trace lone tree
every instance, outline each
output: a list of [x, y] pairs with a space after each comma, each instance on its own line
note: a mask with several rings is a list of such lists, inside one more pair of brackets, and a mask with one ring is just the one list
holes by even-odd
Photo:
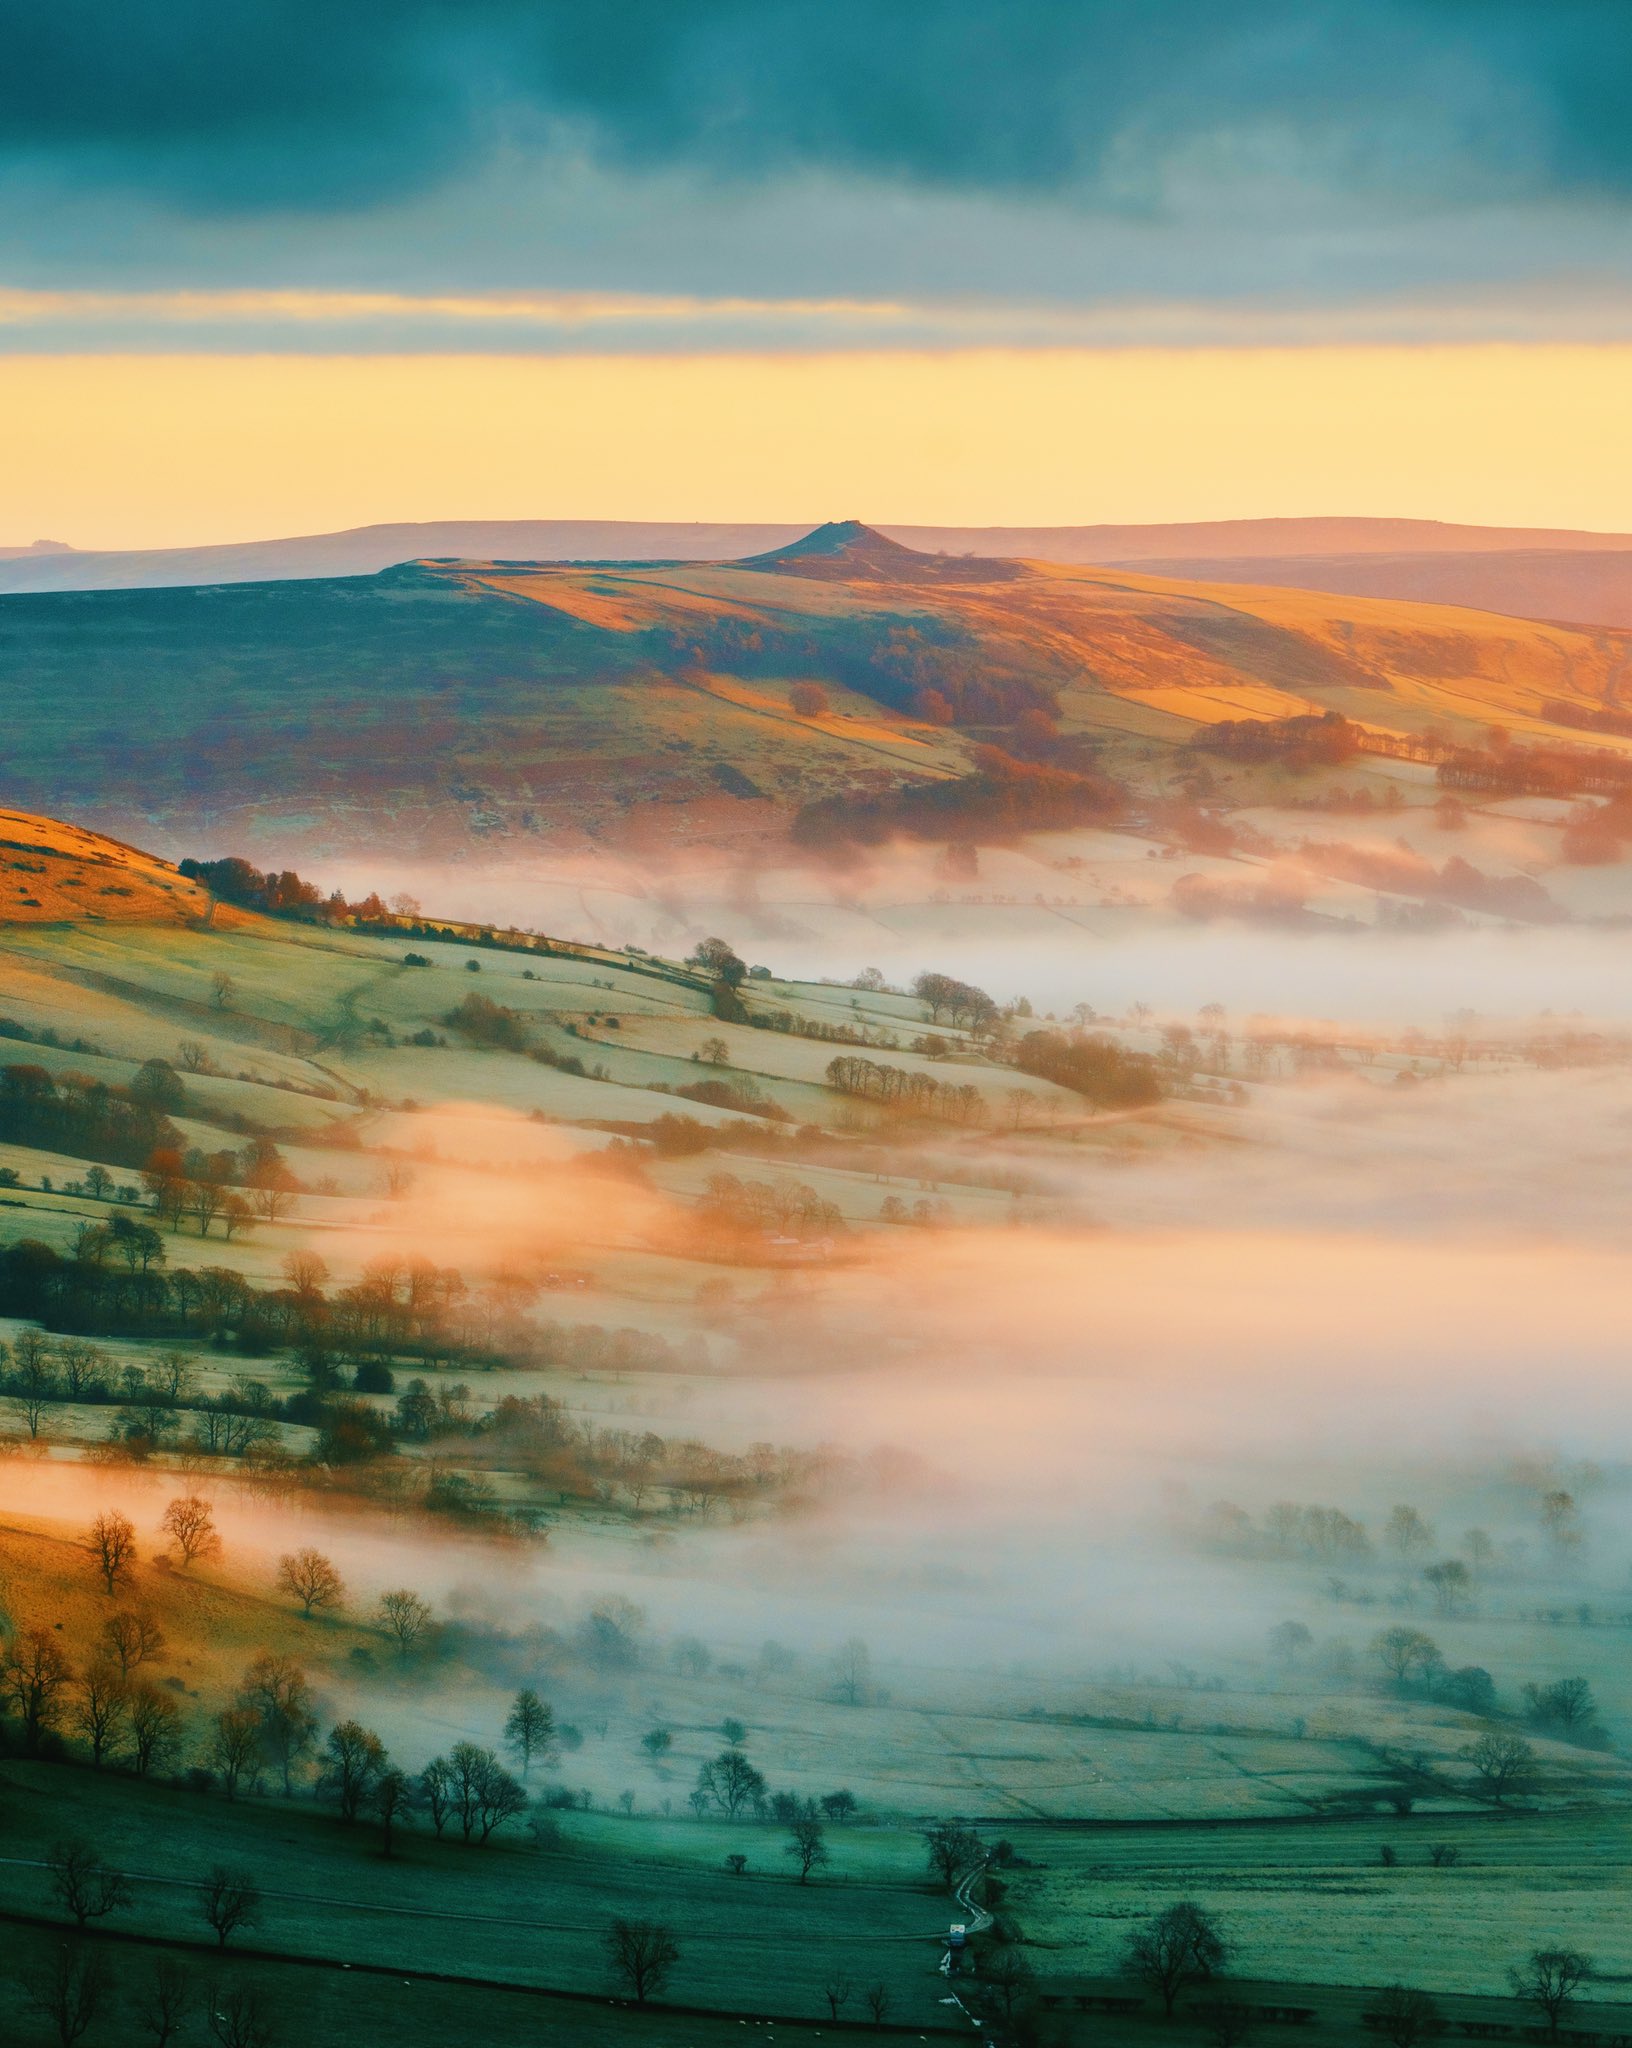
[[411, 1782], [400, 1768], [389, 1766], [380, 1771], [373, 1787], [372, 1806], [381, 1828], [382, 1854], [389, 1859], [394, 1853], [394, 1833], [396, 1825], [407, 1812], [411, 1802]]
[[225, 1948], [232, 1934], [240, 1929], [259, 1924], [261, 1895], [249, 1872], [220, 1864], [213, 1866], [199, 1888], [200, 1910], [208, 1925], [215, 1931], [219, 1947]]
[[80, 1676], [75, 1687], [69, 1711], [74, 1728], [90, 1748], [93, 1766], [100, 1769], [117, 1737], [128, 1711], [129, 1683], [113, 1658], [104, 1655], [96, 1657]]
[[212, 1987], [207, 2000], [207, 2015], [211, 2033], [220, 2048], [271, 2048], [276, 2037], [272, 2017], [263, 1994], [254, 1986], [240, 1985]]
[[1404, 1693], [1414, 1680], [1426, 1678], [1443, 1664], [1443, 1657], [1436, 1644], [1423, 1632], [1404, 1625], [1397, 1625], [1378, 1633], [1370, 1646], [1398, 1690]]
[[166, 1640], [157, 1624], [146, 1614], [136, 1610], [120, 1609], [103, 1624], [102, 1639], [126, 1676], [142, 1664], [160, 1655], [166, 1646]]
[[1493, 1730], [1481, 1735], [1459, 1751], [1460, 1757], [1468, 1762], [1498, 1799], [1525, 1788], [1534, 1776], [1536, 1753], [1529, 1741], [1509, 1731]]
[[859, 1638], [850, 1638], [835, 1652], [833, 1660], [833, 1679], [835, 1692], [840, 1700], [853, 1707], [867, 1703], [872, 1693], [871, 1657], [867, 1644]]
[[257, 1720], [261, 1755], [267, 1763], [280, 1771], [285, 1797], [291, 1794], [293, 1769], [311, 1748], [318, 1728], [310, 1684], [303, 1669], [289, 1658], [262, 1651], [245, 1672], [235, 1704], [252, 1712]]
[[166, 2048], [180, 2031], [192, 2000], [192, 1980], [186, 1966], [173, 1957], [161, 1955], [154, 1960], [150, 1971], [138, 1989], [132, 2002], [134, 2016], [154, 2048]]
[[405, 1660], [428, 1631], [433, 1613], [428, 1603], [410, 1589], [397, 1589], [384, 1593], [380, 1598], [377, 1611], [380, 1624], [394, 1641], [400, 1657]]
[[1365, 2018], [1393, 2048], [1417, 2048], [1417, 2044], [1436, 2038], [1445, 2031], [1446, 2024], [1438, 2004], [1431, 1995], [1421, 1990], [1396, 1983], [1385, 1988], [1367, 2011]]
[[1164, 1910], [1131, 1936], [1124, 1951], [1123, 1966], [1127, 1975], [1152, 1986], [1163, 1999], [1164, 2015], [1171, 2018], [1178, 1992], [1189, 1982], [1209, 1979], [1224, 1966], [1229, 1947], [1212, 1917], [1192, 1901], [1182, 1901]]
[[790, 1839], [785, 1852], [796, 1859], [800, 1885], [806, 1884], [813, 1869], [826, 1865], [831, 1860], [825, 1844], [823, 1824], [808, 1814], [796, 1820], [790, 1825]]
[[95, 1518], [86, 1539], [96, 1567], [104, 1581], [106, 1590], [111, 1596], [136, 1562], [135, 1529], [129, 1519], [117, 1511], [106, 1511]]
[[960, 1822], [940, 1822], [924, 1831], [924, 1839], [929, 1867], [947, 1889], [951, 1889], [978, 1864], [984, 1860], [983, 1846], [975, 1830]]
[[344, 1598], [345, 1588], [340, 1574], [330, 1559], [314, 1548], [308, 1546], [280, 1557], [277, 1574], [279, 1587], [301, 1602], [304, 1616], [309, 1619], [314, 1610], [338, 1606]]
[[72, 1680], [72, 1669], [50, 1629], [36, 1628], [11, 1638], [0, 1657], [0, 1693], [21, 1723], [25, 1752], [36, 1755], [43, 1736], [55, 1726], [61, 1711], [61, 1696]]
[[94, 2023], [112, 1986], [112, 1975], [105, 1957], [95, 1949], [84, 1949], [74, 1944], [63, 1944], [52, 1951], [44, 1960], [23, 1973], [21, 1981], [26, 2007], [50, 2026], [61, 2048], [73, 2048]]
[[1533, 1950], [1522, 1967], [1510, 1970], [1509, 1975], [1514, 1997], [1534, 2007], [1545, 2020], [1550, 2036], [1556, 2037], [1563, 2017], [1575, 2003], [1579, 1987], [1592, 1973], [1591, 1959], [1583, 1953], [1562, 1946]]
[[604, 1938], [605, 1953], [614, 1975], [638, 2004], [644, 2004], [649, 1996], [662, 1991], [681, 1955], [672, 1928], [658, 1921], [613, 1919]]
[[217, 1713], [211, 1725], [206, 1752], [207, 1764], [220, 1776], [228, 1801], [235, 1799], [241, 1783], [248, 1782], [252, 1788], [257, 1779], [262, 1758], [260, 1715], [252, 1708], [236, 1704]]
[[672, 1731], [663, 1727], [654, 1727], [641, 1737], [641, 1746], [655, 1765], [671, 1750], [673, 1743]]
[[126, 1875], [103, 1862], [93, 1845], [81, 1838], [57, 1844], [49, 1853], [48, 1863], [53, 1891], [59, 1903], [81, 1930], [93, 1919], [101, 1918], [133, 1904], [134, 1892]]
[[714, 1759], [699, 1766], [696, 1791], [717, 1805], [734, 1821], [746, 1806], [756, 1805], [763, 1800], [766, 1788], [764, 1776], [739, 1749], [731, 1748], [723, 1751]]
[[197, 1560], [218, 1554], [221, 1548], [221, 1539], [214, 1523], [212, 1506], [197, 1494], [175, 1498], [168, 1504], [161, 1519], [160, 1529], [169, 1535], [181, 1557], [184, 1568], [191, 1567]]
[[337, 1802], [342, 1822], [352, 1824], [388, 1766], [387, 1749], [378, 1734], [351, 1718], [332, 1727], [326, 1740], [320, 1784]]
[[171, 1696], [146, 1680], [137, 1680], [130, 1687], [127, 1710], [128, 1760], [137, 1775], [144, 1777], [174, 1761], [181, 1744], [181, 1717], [179, 1708]]
[[840, 1968], [834, 1971], [824, 1980], [823, 1993], [829, 2005], [830, 2015], [834, 2020], [838, 2019], [843, 2008], [848, 2002], [855, 1988], [852, 1979]]
[[524, 1779], [529, 1775], [532, 1763], [535, 1759], [547, 1764], [553, 1754], [555, 1743], [555, 1726], [553, 1710], [532, 1688], [524, 1688], [516, 1694], [503, 1729], [505, 1746], [520, 1764]]

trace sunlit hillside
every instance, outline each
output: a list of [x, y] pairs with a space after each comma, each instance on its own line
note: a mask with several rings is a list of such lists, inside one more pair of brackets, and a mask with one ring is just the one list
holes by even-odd
[[703, 844], [742, 851], [781, 845], [802, 808], [826, 799], [867, 802], [980, 772], [982, 747], [1079, 775], [1088, 767], [1145, 794], [1201, 722], [1336, 710], [1383, 738], [1477, 741], [1492, 722], [1535, 742], [1572, 743], [1595, 721], [1593, 745], [1624, 751], [1616, 694], [1628, 659], [1628, 636], [1388, 600], [1170, 582], [1130, 572], [925, 555], [846, 526], [816, 557], [796, 551], [736, 565], [593, 567], [420, 563], [353, 580], [0, 599], [0, 654], [8, 677], [12, 798], [197, 852], [264, 849], [269, 860], [358, 853], [389, 828], [396, 858]]

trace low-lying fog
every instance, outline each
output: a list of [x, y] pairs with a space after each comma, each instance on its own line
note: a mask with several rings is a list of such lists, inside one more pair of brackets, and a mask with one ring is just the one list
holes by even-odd
[[[817, 1657], [854, 1635], [905, 1673], [1027, 1664], [1058, 1680], [1137, 1660], [1255, 1655], [1297, 1591], [1196, 1546], [1181, 1531], [1226, 1497], [1259, 1517], [1277, 1500], [1331, 1503], [1380, 1530], [1394, 1502], [1412, 1500], [1443, 1527], [1435, 1554], [1453, 1553], [1470, 1523], [1520, 1544], [1538, 1483], [1499, 1475], [1597, 1468], [1572, 1582], [1595, 1597], [1626, 1597], [1632, 1538], [1624, 1469], [1632, 1464], [1632, 1303], [1624, 1242], [1632, 1162], [1632, 1073], [1617, 1064], [1551, 1073], [1519, 1063], [1398, 1084], [1387, 1069], [1269, 1085], [1139, 1157], [1070, 1142], [1013, 1147], [1034, 1188], [1005, 1227], [875, 1231], [830, 1269], [746, 1276], [709, 1332], [714, 1376], [630, 1376], [609, 1419], [738, 1449], [756, 1441], [892, 1454], [868, 1484], [789, 1514], [642, 1534], [616, 1519], [563, 1516], [545, 1548], [491, 1548], [368, 1513], [267, 1505], [218, 1489], [230, 1554], [262, 1575], [297, 1541], [331, 1544], [359, 1595], [407, 1581], [451, 1615], [560, 1628], [609, 1590], [641, 1602], [659, 1643], [688, 1633], [743, 1656], [771, 1637]], [[1510, 1020], [1575, 1009], [1610, 1019], [1632, 1012], [1622, 936], [1602, 930], [1464, 931], [1436, 938], [1314, 937], [1151, 921], [1106, 938], [1038, 911], [1020, 938], [920, 899], [909, 915], [842, 899], [764, 906], [575, 879], [496, 901], [491, 876], [397, 877], [378, 869], [336, 881], [413, 887], [434, 911], [500, 913], [542, 928], [668, 947], [715, 929], [791, 978], [879, 968], [895, 983], [934, 966], [1046, 1008], [1228, 1005], [1234, 1029], [1256, 1011], [1435, 1027], [1454, 1009]], [[395, 1227], [407, 1249], [472, 1237], [502, 1260], [568, 1227], [583, 1191], [539, 1209], [524, 1178], [494, 1177], [490, 1202], [461, 1182], [455, 1218], [428, 1168]], [[81, 1511], [92, 1496], [128, 1498], [151, 1527], [164, 1482], [14, 1459], [0, 1466], [0, 1492], [18, 1511]], [[1363, 1643], [1379, 1619], [1341, 1625]]]
[[[1173, 881], [1203, 861], [1151, 861], [1140, 842], [1092, 833], [1059, 844], [1092, 843], [1079, 859], [1098, 860], [1088, 881], [1022, 849], [984, 854], [980, 880], [948, 882], [932, 852], [891, 847], [854, 869], [738, 870], [707, 859], [657, 870], [614, 856], [431, 864], [351, 859], [322, 864], [322, 880], [352, 894], [411, 895], [435, 915], [500, 921], [598, 943], [679, 953], [716, 931], [786, 978], [847, 980], [869, 965], [903, 981], [930, 966], [986, 988], [1002, 1002], [1025, 995], [1039, 1011], [1066, 1012], [1082, 1000], [1111, 1015], [1139, 1002], [1181, 1014], [1215, 1001], [1236, 1012], [1438, 1027], [1448, 1014], [1468, 1009], [1505, 1020], [1569, 1015], [1622, 1020], [1632, 1017], [1632, 979], [1625, 971], [1627, 933], [1614, 925], [1563, 925], [1513, 930], [1485, 923], [1404, 936], [1360, 924], [1325, 932], [1182, 920], [1164, 906]], [[1160, 907], [1106, 906], [1100, 891], [1119, 874]]]

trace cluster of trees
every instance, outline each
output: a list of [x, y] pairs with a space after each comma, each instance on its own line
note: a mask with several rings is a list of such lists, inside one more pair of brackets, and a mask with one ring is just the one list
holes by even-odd
[[1080, 1093], [1097, 1108], [1141, 1107], [1160, 1099], [1163, 1090], [1156, 1062], [1148, 1055], [1125, 1049], [1106, 1037], [1079, 1032], [1041, 1031], [1025, 1033], [1016, 1047], [1015, 1057], [1019, 1070]]
[[1359, 732], [1345, 717], [1334, 711], [1270, 720], [1223, 720], [1208, 725], [1190, 742], [1194, 750], [1252, 764], [1270, 763], [1293, 770], [1342, 765], [1352, 760], [1359, 751]]
[[842, 1215], [836, 1204], [822, 1197], [808, 1185], [784, 1175], [771, 1182], [745, 1181], [731, 1173], [710, 1174], [697, 1210], [700, 1225], [711, 1238], [762, 1239], [770, 1234], [807, 1241], [833, 1236], [844, 1229]]
[[1632, 762], [1599, 750], [1514, 746], [1503, 732], [1493, 732], [1485, 748], [1453, 747], [1446, 751], [1435, 772], [1440, 786], [1453, 791], [1473, 791], [1503, 795], [1545, 795], [1559, 797], [1581, 794], [1614, 795], [1632, 786]]
[[1337, 1507], [1287, 1502], [1274, 1503], [1259, 1521], [1235, 1503], [1221, 1500], [1208, 1510], [1200, 1531], [1208, 1546], [1245, 1556], [1300, 1557], [1325, 1563], [1341, 1561], [1358, 1562], [1374, 1555], [1371, 1540], [1364, 1525]]
[[974, 844], [1005, 844], [1029, 833], [1111, 822], [1125, 810], [1126, 790], [1106, 774], [1023, 761], [994, 746], [973, 748], [974, 771], [966, 776], [905, 785], [877, 795], [838, 795], [817, 799], [799, 809], [791, 826], [794, 843], [811, 848], [882, 844], [895, 837], [934, 841], [964, 841]]
[[13, 1064], [0, 1068], [0, 1141], [57, 1152], [125, 1168], [142, 1168], [156, 1149], [180, 1145], [179, 1133], [167, 1117], [163, 1101], [143, 1089], [140, 1073], [128, 1088], [71, 1074], [56, 1077], [38, 1064]]
[[930, 971], [922, 973], [915, 978], [911, 988], [912, 995], [929, 1009], [931, 1023], [947, 1022], [956, 1027], [965, 1026], [977, 1032], [995, 1022], [999, 1014], [997, 1004], [984, 990], [942, 973]]
[[877, 1101], [894, 1111], [968, 1125], [984, 1121], [987, 1107], [979, 1090], [971, 1084], [949, 1084], [921, 1071], [904, 1069], [852, 1054], [836, 1056], [828, 1065], [824, 1075], [829, 1086], [846, 1095]]

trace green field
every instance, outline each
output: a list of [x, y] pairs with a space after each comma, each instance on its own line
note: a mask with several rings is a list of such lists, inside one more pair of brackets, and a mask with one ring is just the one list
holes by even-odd
[[[1360, 1821], [1109, 1829], [1005, 1830], [1030, 1866], [1013, 1873], [1010, 1897], [1046, 1974], [1111, 1976], [1130, 1926], [1179, 1897], [1193, 1898], [1215, 1912], [1238, 1947], [1233, 1966], [1244, 1974], [1309, 1985], [1376, 1985], [1402, 1979], [1438, 1991], [1490, 1995], [1504, 1991], [1507, 1970], [1533, 1948], [1566, 1943], [1587, 1951], [1606, 1984], [1628, 1979], [1632, 1965], [1632, 1816], [1591, 1808], [1545, 1815], [1428, 1815]], [[1435, 1868], [1429, 1850], [1440, 1843], [1456, 1850], [1455, 1863]], [[1392, 1868], [1381, 1861], [1385, 1847], [1398, 1856]]]
[[[859, 1980], [889, 1984], [896, 2017], [922, 2025], [937, 2018], [939, 1942], [954, 1909], [928, 1880], [916, 1836], [868, 1838], [868, 1829], [838, 1830], [832, 1871], [801, 1887], [782, 1851], [783, 1831], [744, 1822], [728, 1832], [566, 1818], [559, 1846], [535, 1847], [521, 1834], [475, 1847], [413, 1833], [390, 1862], [381, 1860], [374, 1829], [346, 1829], [326, 1814], [263, 1802], [235, 1802], [74, 1771], [14, 1763], [4, 1766], [6, 1822], [0, 1905], [21, 1912], [48, 1910], [47, 1874], [36, 1866], [56, 1841], [82, 1835], [136, 1882], [136, 1904], [118, 1923], [136, 1932], [184, 1940], [206, 1935], [191, 1885], [216, 1862], [252, 1868], [265, 1899], [260, 1925], [243, 1945], [323, 1960], [466, 1975], [524, 1986], [587, 1993], [612, 1990], [600, 1944], [613, 1917], [661, 1920], [673, 1926], [683, 1951], [669, 1993], [679, 2003], [792, 2017], [820, 2017], [823, 1978], [840, 1964]], [[727, 1841], [750, 1857], [746, 1876], [727, 1873], [720, 1858]]]

